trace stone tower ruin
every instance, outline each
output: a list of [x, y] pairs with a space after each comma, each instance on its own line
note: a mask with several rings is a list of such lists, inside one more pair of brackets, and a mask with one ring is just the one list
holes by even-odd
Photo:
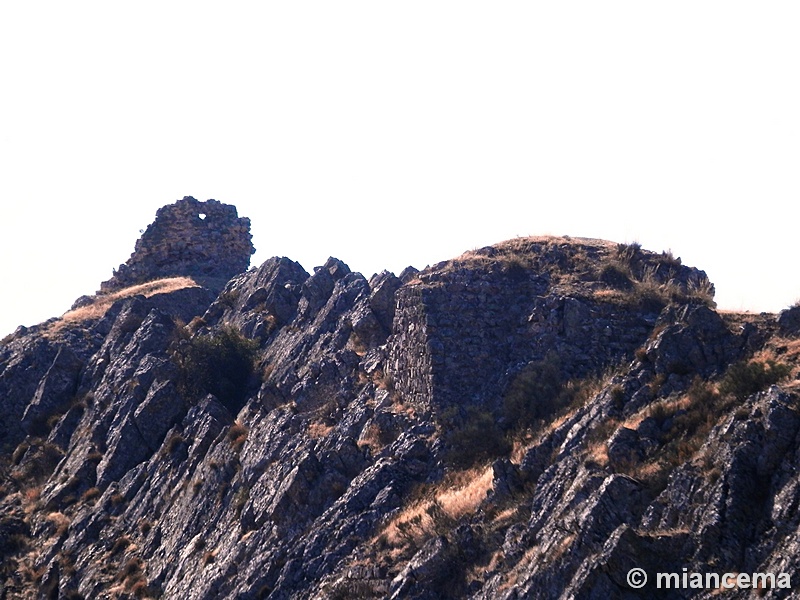
[[165, 277], [188, 276], [209, 288], [219, 289], [231, 278], [247, 269], [255, 249], [251, 240], [250, 219], [238, 216], [236, 207], [212, 199], [202, 202], [188, 196], [158, 210], [156, 217], [136, 243], [135, 250], [129, 259], [116, 270], [112, 278], [101, 284], [101, 293], [111, 292], [126, 287]]

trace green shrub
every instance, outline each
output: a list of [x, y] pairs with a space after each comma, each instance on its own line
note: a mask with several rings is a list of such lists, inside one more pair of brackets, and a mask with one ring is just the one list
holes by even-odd
[[531, 363], [522, 370], [512, 382], [505, 396], [503, 404], [504, 416], [512, 427], [529, 427], [552, 416], [556, 411], [570, 403], [573, 398], [569, 388], [565, 386], [562, 380], [558, 358], [554, 355], [550, 355], [543, 360]]
[[466, 412], [466, 417], [462, 419], [449, 418], [443, 419], [443, 427], [450, 450], [446, 461], [458, 468], [467, 468], [485, 460], [495, 458], [507, 454], [510, 450], [511, 446], [504, 433], [497, 424], [492, 414], [488, 411], [473, 407], [469, 407]]
[[667, 446], [665, 454], [687, 444], [699, 447], [706, 438], [709, 431], [718, 420], [720, 416], [728, 410], [730, 406], [716, 391], [712, 385], [696, 375], [686, 393], [690, 404], [680, 411], [677, 405], [668, 406], [668, 402], [663, 401], [655, 404], [651, 415], [662, 428], [667, 419], [672, 419], [672, 425], [669, 430], [663, 433], [660, 441]]
[[244, 337], [237, 330], [227, 327], [207, 335], [197, 335], [178, 345], [174, 355], [181, 371], [180, 390], [190, 400], [197, 400], [208, 394], [212, 394], [236, 415], [244, 403], [252, 379], [255, 373], [255, 361], [258, 347], [257, 343]]
[[58, 446], [49, 442], [37, 443], [34, 444], [34, 452], [27, 451], [21, 460], [20, 468], [17, 474], [22, 480], [33, 482], [37, 484], [42, 482], [52, 474], [63, 457], [64, 453]]
[[220, 294], [218, 298], [218, 302], [224, 306], [229, 309], [233, 309], [238, 301], [242, 290], [225, 290]]
[[627, 291], [633, 289], [633, 283], [631, 279], [629, 268], [623, 266], [616, 262], [609, 262], [603, 266], [599, 274], [599, 280], [615, 289]]
[[723, 394], [730, 394], [742, 401], [751, 395], [764, 390], [781, 380], [789, 376], [791, 369], [788, 365], [771, 360], [765, 362], [757, 361], [741, 361], [731, 365], [721, 380], [719, 388]]
[[718, 395], [711, 384], [698, 376], [695, 376], [687, 392], [689, 398], [692, 406], [715, 407], [718, 402]]

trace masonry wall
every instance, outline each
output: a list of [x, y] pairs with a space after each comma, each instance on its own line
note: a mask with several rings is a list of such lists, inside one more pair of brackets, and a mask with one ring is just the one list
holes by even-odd
[[495, 406], [513, 377], [529, 362], [543, 359], [550, 353], [557, 354], [566, 377], [581, 376], [618, 361], [644, 343], [652, 329], [657, 314], [620, 310], [620, 306], [590, 299], [550, 295], [547, 277], [531, 273], [513, 282], [504, 272], [462, 269], [434, 275], [427, 281], [405, 286], [398, 291], [394, 333], [390, 341], [388, 367], [396, 389], [404, 399], [422, 408], [437, 412], [452, 406], [484, 405]]
[[235, 206], [212, 200], [201, 202], [192, 197], [185, 197], [173, 204], [162, 207], [135, 246], [135, 250], [128, 261], [119, 267], [112, 278], [101, 284], [101, 292], [107, 292], [159, 278], [175, 276], [192, 276], [213, 287], [215, 282], [223, 284], [235, 275], [248, 269], [251, 255], [256, 251], [251, 242], [250, 219], [239, 217]]

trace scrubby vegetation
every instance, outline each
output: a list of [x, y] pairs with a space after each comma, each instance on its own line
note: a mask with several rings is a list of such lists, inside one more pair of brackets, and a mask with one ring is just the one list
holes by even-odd
[[645, 309], [657, 312], [670, 303], [700, 302], [711, 307], [715, 306], [713, 285], [706, 279], [696, 274], [687, 281], [680, 282], [678, 277], [681, 267], [681, 260], [673, 255], [671, 251], [665, 251], [658, 255], [644, 252], [639, 244], [635, 242], [630, 244], [617, 244], [616, 249], [605, 258], [599, 272], [598, 279], [610, 287], [624, 293], [620, 298]]
[[174, 347], [173, 357], [180, 369], [179, 389], [184, 396], [192, 400], [197, 400], [208, 394], [213, 394], [230, 410], [235, 414], [241, 409], [256, 373], [255, 362], [258, 347], [256, 342], [249, 340], [236, 330], [230, 327], [225, 327], [204, 336], [199, 334], [189, 338], [180, 340]]
[[[786, 378], [792, 372], [789, 365], [771, 360], [744, 360], [732, 364], [718, 380], [705, 380], [696, 375], [687, 391], [656, 400], [622, 422], [610, 418], [594, 429], [587, 446], [587, 459], [604, 467], [609, 461], [607, 441], [622, 427], [637, 431], [639, 436], [652, 440], [655, 444], [649, 453], [643, 456], [618, 459], [611, 467], [645, 482], [653, 493], [658, 493], [663, 489], [672, 470], [696, 457], [715, 425], [749, 397]], [[747, 415], [747, 409], [741, 405], [734, 414], [744, 411], [742, 416]]]
[[529, 278], [530, 274], [548, 274], [551, 283], [567, 293], [572, 293], [581, 288], [593, 290], [595, 298], [618, 302], [657, 312], [670, 303], [698, 302], [714, 307], [714, 287], [701, 272], [691, 273], [670, 250], [655, 253], [644, 250], [638, 242], [615, 244], [602, 241], [578, 238], [546, 237], [517, 238], [486, 248], [472, 250], [437, 266], [445, 271], [462, 268], [498, 268], [513, 281], [522, 281]]
[[591, 374], [578, 379], [568, 379], [563, 376], [558, 356], [551, 352], [545, 359], [531, 363], [524, 368], [511, 382], [503, 400], [503, 418], [507, 429], [517, 431], [530, 428], [539, 428], [547, 422], [551, 422], [556, 415], [566, 409], [583, 405], [598, 390], [601, 377], [597, 374]]
[[733, 364], [727, 371], [720, 384], [720, 391], [725, 394], [731, 394], [739, 400], [743, 400], [753, 394], [763, 390], [787, 377], [792, 370], [788, 365], [771, 360], [763, 361], [752, 360], [754, 361], [741, 361]]
[[563, 422], [565, 415], [587, 402], [598, 390], [601, 378], [594, 374], [578, 379], [568, 379], [563, 376], [558, 356], [552, 352], [542, 360], [533, 362], [524, 367], [511, 382], [499, 408], [496, 412], [476, 406], [470, 406], [462, 411], [452, 409], [441, 416], [442, 430], [449, 447], [448, 463], [457, 468], [469, 468], [486, 461], [509, 455], [521, 437], [529, 437], [554, 422]]
[[558, 357], [554, 354], [550, 354], [544, 360], [531, 363], [520, 372], [512, 382], [504, 399], [503, 405], [504, 417], [510, 423], [520, 427], [529, 427], [552, 416], [556, 411], [572, 401], [572, 391], [563, 384]]
[[447, 462], [458, 468], [468, 468], [480, 462], [506, 454], [510, 451], [511, 445], [504, 431], [500, 428], [491, 412], [475, 407], [468, 407], [464, 417], [458, 418], [453, 415], [446, 415], [443, 419], [443, 433], [448, 444]]

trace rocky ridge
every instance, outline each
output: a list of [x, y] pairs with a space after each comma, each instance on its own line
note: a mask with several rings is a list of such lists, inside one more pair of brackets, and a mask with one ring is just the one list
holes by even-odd
[[[55, 336], [51, 324], [18, 331], [0, 344], [0, 383], [3, 466], [0, 527], [2, 598], [657, 598], [652, 587], [643, 595], [624, 580], [630, 567], [656, 571], [787, 572], [797, 584], [800, 481], [794, 468], [800, 451], [797, 378], [800, 349], [797, 307], [776, 316], [717, 313], [708, 277], [667, 253], [650, 253], [636, 246], [567, 238], [519, 238], [417, 271], [364, 277], [333, 257], [309, 274], [297, 262], [276, 257], [245, 273], [246, 261], [215, 290], [201, 285], [156, 295], [122, 297], [101, 315], [64, 324]], [[714, 590], [672, 590], [662, 597], [713, 597]], [[186, 234], [179, 226], [163, 244], [175, 248]], [[786, 589], [762, 590], [764, 598], [790, 597]], [[198, 275], [176, 267], [158, 275]], [[130, 264], [146, 264], [138, 245]], [[748, 590], [727, 592], [727, 596], [746, 598]]]

